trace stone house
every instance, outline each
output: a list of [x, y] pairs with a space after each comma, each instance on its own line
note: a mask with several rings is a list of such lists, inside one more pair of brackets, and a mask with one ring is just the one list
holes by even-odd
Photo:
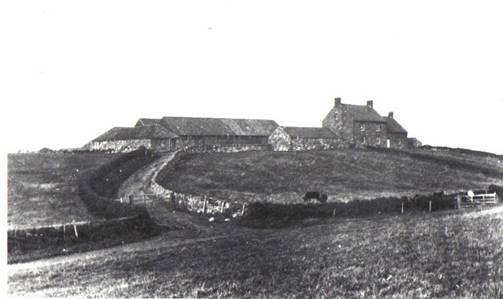
[[294, 151], [317, 150], [324, 150], [333, 149], [341, 146], [339, 139], [333, 132], [326, 128], [306, 127], [283, 127], [279, 126], [270, 136], [269, 141], [274, 151]]
[[268, 139], [270, 135], [279, 125], [273, 120], [247, 119], [209, 118], [183, 117], [164, 117], [160, 119], [141, 119], [136, 123], [136, 127], [148, 126], [152, 124], [160, 125], [178, 137], [178, 148], [188, 148], [206, 150], [215, 149], [221, 147], [254, 146], [268, 146]]
[[176, 149], [178, 136], [175, 134], [167, 130], [161, 126], [149, 125], [151, 126], [135, 127], [115, 127], [106, 132], [93, 140], [87, 145], [87, 148], [92, 151], [130, 152], [142, 147], [158, 151], [170, 151]]
[[336, 98], [333, 107], [322, 121], [322, 126], [329, 129], [337, 135], [341, 137], [343, 143], [347, 146], [353, 146], [360, 147], [367, 146], [386, 147], [387, 133], [387, 121], [378, 114], [373, 108], [373, 101], [368, 101], [366, 105], [362, 105], [342, 104], [340, 98]]

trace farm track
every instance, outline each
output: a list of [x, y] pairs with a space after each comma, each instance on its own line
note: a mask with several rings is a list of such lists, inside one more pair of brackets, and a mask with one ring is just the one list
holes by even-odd
[[[153, 162], [143, 167], [127, 179], [121, 186], [118, 191], [118, 197], [125, 198], [127, 199], [130, 196], [138, 196], [149, 195], [148, 187], [149, 187], [151, 181], [163, 167], [165, 165], [175, 157], [176, 153], [177, 152], [165, 154]], [[166, 207], [162, 200], [151, 200], [145, 206], [152, 220], [161, 227], [172, 229], [177, 229], [195, 231], [199, 234], [201, 231], [206, 229], [206, 226], [199, 225], [195, 222], [192, 216], [187, 214], [178, 212], [174, 213]]]

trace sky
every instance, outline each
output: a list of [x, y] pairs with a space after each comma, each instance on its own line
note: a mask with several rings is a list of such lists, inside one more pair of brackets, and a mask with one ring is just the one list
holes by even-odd
[[2, 104], [3, 149], [8, 151], [68, 148], [81, 146], [114, 126], [133, 126], [139, 117], [187, 116], [273, 119], [284, 126], [320, 126], [323, 118], [331, 108], [335, 97], [342, 97], [343, 103], [362, 104], [373, 99], [375, 109], [384, 116], [391, 110], [408, 132], [425, 144], [467, 148], [503, 154], [502, 126], [503, 106], [503, 5], [500, 1], [260, 1], [49, 1], [3, 1], [0, 5], [0, 97]]

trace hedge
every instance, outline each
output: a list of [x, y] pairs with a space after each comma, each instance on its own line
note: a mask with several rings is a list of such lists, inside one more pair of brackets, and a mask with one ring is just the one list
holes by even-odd
[[400, 213], [403, 205], [404, 212], [428, 211], [430, 203], [432, 211], [436, 211], [452, 209], [456, 208], [456, 194], [446, 195], [441, 192], [428, 195], [417, 195], [411, 198], [385, 197], [368, 200], [354, 200], [346, 203], [340, 202], [331, 202], [323, 204], [289, 204], [287, 205], [274, 203], [260, 202], [252, 203], [247, 206], [244, 216], [241, 220], [241, 224], [246, 226], [271, 227], [284, 226], [304, 218], [343, 217], [356, 217], [369, 216], [381, 214], [387, 214]]
[[148, 214], [144, 207], [130, 206], [111, 199], [117, 197], [117, 192], [121, 184], [131, 175], [142, 167], [155, 159], [156, 155], [143, 148], [136, 151], [124, 154], [111, 162], [102, 166], [97, 169], [83, 172], [79, 178], [79, 196], [87, 206], [90, 212], [97, 216], [108, 219], [138, 215], [148, 218]]

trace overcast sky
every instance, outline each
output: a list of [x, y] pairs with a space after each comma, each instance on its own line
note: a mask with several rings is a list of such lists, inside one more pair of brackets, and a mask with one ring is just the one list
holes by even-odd
[[1, 63], [0, 93], [2, 101], [2, 126], [7, 137], [3, 146], [10, 151], [81, 146], [114, 126], [132, 126], [139, 117], [184, 116], [258, 118], [275, 119], [282, 126], [321, 126], [321, 121], [332, 106], [334, 97], [341, 97], [344, 103], [363, 104], [368, 100], [374, 100], [374, 108], [383, 115], [393, 110], [397, 120], [414, 136], [426, 144], [471, 148], [503, 154], [503, 6], [496, 1], [270, 1], [64, 1], [13, 1], [0, 3]]

